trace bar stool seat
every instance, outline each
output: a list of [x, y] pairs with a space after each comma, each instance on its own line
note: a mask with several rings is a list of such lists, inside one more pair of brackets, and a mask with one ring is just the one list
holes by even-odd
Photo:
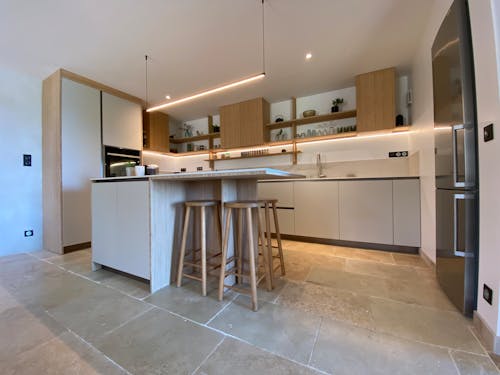
[[[207, 272], [216, 269], [220, 268], [220, 263], [208, 263], [208, 260], [220, 256], [222, 253], [220, 249], [211, 254], [207, 254], [207, 248], [206, 244], [207, 238], [206, 223], [207, 225], [206, 214], [206, 207], [215, 207], [217, 219], [216, 231], [219, 243], [221, 245], [220, 202], [216, 200], [194, 200], [184, 202], [185, 209], [185, 213], [182, 237], [178, 268], [177, 277], [177, 287], [181, 286], [183, 277], [201, 281], [202, 291], [202, 295], [206, 297], [207, 291]], [[192, 262], [185, 261], [186, 252], [187, 236], [188, 236], [191, 211], [197, 209], [201, 210], [200, 221], [200, 240], [201, 244], [199, 249], [191, 249]], [[197, 276], [184, 272], [184, 266], [190, 266], [194, 270], [199, 268], [201, 275]], [[197, 253], [201, 252], [200, 259], [197, 259]]]
[[[273, 276], [276, 271], [279, 269], [282, 277], [286, 274], [285, 269], [285, 265], [282, 246], [281, 236], [279, 227], [279, 223], [277, 211], [277, 207], [278, 199], [273, 198], [260, 199], [259, 201], [260, 205], [264, 205], [264, 211], [266, 229], [265, 231], [267, 242], [268, 251], [271, 255], [270, 256], [270, 264], [272, 275]], [[277, 245], [272, 245], [271, 230], [271, 223], [270, 212], [272, 209], [276, 237], [276, 241]], [[275, 258], [279, 260], [279, 264], [274, 268], [274, 262]], [[273, 254], [273, 248], [278, 250], [276, 255]]]
[[[242, 293], [247, 293], [249, 292], [236, 286], [225, 284], [225, 279], [229, 276], [233, 275], [237, 277], [239, 284], [243, 278], [249, 278], [250, 282], [250, 293], [252, 300], [252, 309], [256, 312], [258, 308], [257, 291], [257, 285], [265, 278], [268, 291], [272, 289], [271, 280], [271, 272], [267, 249], [263, 249], [262, 254], [264, 258], [263, 266], [264, 272], [262, 276], [258, 277], [259, 265], [259, 241], [254, 241], [254, 223], [252, 210], [256, 210], [258, 238], [264, 243], [263, 231], [258, 210], [260, 206], [259, 201], [233, 201], [224, 203], [224, 207], [227, 211], [223, 241], [222, 255], [219, 284], [219, 301], [222, 301], [225, 288], [232, 289]], [[228, 258], [228, 248], [230, 232], [232, 220], [233, 210], [236, 210], [240, 214], [237, 221], [237, 230], [235, 234], [238, 241], [235, 250], [234, 255]], [[247, 255], [249, 267], [249, 273], [243, 273], [243, 266], [245, 255]], [[247, 247], [243, 250], [243, 237], [246, 236], [247, 242]], [[227, 270], [227, 264], [235, 264]]]

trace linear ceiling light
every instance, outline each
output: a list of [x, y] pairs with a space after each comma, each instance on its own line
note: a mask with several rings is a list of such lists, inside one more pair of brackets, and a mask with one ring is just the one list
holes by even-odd
[[251, 82], [259, 79], [265, 77], [265, 73], [260, 73], [260, 74], [247, 78], [216, 88], [201, 92], [197, 94], [193, 95], [180, 99], [156, 106], [147, 109], [147, 113], [148, 112], [156, 111], [167, 107], [185, 102], [205, 96], [231, 88]]
[[[212, 94], [228, 89], [251, 82], [265, 77], [265, 22], [264, 1], [266, 0], [261, 0], [262, 8], [262, 73], [222, 86], [195, 94], [193, 95], [176, 100], [158, 105], [147, 109], [146, 112], [151, 112], [182, 103]], [[146, 64], [147, 62], [147, 56], [146, 58]]]

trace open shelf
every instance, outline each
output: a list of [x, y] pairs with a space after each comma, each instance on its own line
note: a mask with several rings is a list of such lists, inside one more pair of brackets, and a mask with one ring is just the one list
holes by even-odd
[[302, 152], [300, 151], [288, 151], [286, 152], [280, 152], [264, 154], [259, 155], [247, 156], [239, 156], [227, 158], [213, 159], [208, 159], [204, 161], [226, 161], [239, 159], [254, 158], [268, 157], [272, 156], [283, 155], [292, 155], [297, 154]]
[[338, 112], [302, 118], [286, 121], [275, 123], [271, 123], [266, 125], [266, 129], [277, 129], [281, 128], [290, 127], [294, 125], [303, 125], [322, 122], [355, 117], [357, 113], [355, 109], [350, 111]]
[[171, 138], [169, 139], [170, 143], [175, 144], [179, 144], [197, 141], [213, 139], [214, 138], [218, 138], [220, 137], [220, 133], [208, 133], [210, 134], [205, 134], [191, 137], [181, 138]]

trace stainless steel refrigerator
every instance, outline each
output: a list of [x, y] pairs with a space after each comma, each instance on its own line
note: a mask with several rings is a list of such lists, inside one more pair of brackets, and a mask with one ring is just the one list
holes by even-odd
[[472, 43], [467, 0], [455, 0], [448, 12], [438, 32], [432, 47], [433, 89], [434, 96], [436, 200], [436, 267], [438, 280], [442, 288], [449, 298], [464, 315], [471, 316], [477, 305], [478, 251], [478, 203], [477, 126], [475, 85]]

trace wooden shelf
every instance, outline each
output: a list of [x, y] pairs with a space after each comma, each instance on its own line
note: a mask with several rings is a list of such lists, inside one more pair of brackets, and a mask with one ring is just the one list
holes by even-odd
[[264, 154], [260, 155], [246, 156], [242, 156], [226, 158], [214, 159], [208, 159], [204, 161], [226, 161], [239, 159], [254, 158], [267, 157], [281, 155], [291, 155], [301, 153], [301, 151], [288, 151], [286, 152], [281, 152]]
[[343, 132], [345, 133], [341, 133], [332, 135], [317, 136], [313, 137], [299, 138], [295, 139], [296, 143], [305, 143], [314, 141], [318, 141], [335, 139], [350, 138], [355, 137], [359, 134], [356, 132]]
[[302, 118], [293, 120], [267, 124], [266, 127], [268, 129], [277, 129], [286, 127], [290, 127], [294, 125], [303, 125], [322, 122], [355, 117], [357, 113], [355, 109], [350, 111], [338, 112]]
[[210, 134], [205, 134], [191, 137], [181, 138], [170, 138], [170, 143], [177, 144], [192, 142], [196, 141], [207, 140], [220, 137], [220, 133], [208, 133]]

